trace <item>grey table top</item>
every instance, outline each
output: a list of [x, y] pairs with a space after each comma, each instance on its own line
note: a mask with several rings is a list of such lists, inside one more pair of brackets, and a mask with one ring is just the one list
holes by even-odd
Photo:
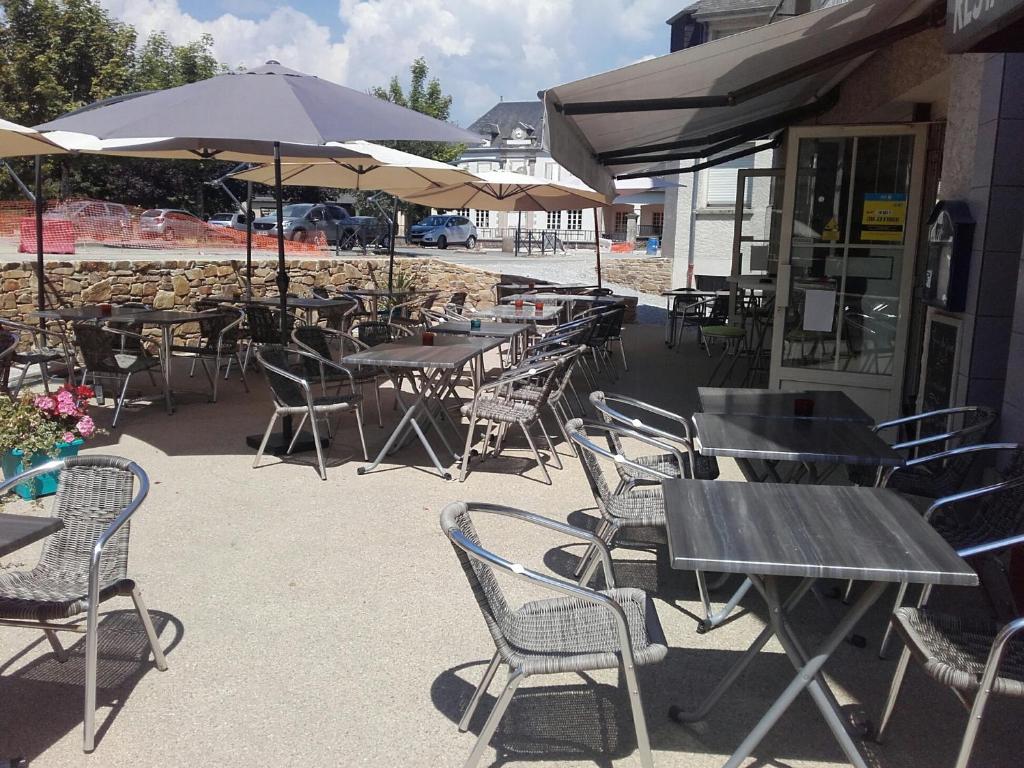
[[58, 518], [8, 514], [0, 513], [0, 557], [9, 554], [29, 544], [47, 536], [63, 528], [63, 522]]
[[473, 358], [503, 343], [504, 339], [497, 337], [474, 337], [440, 334], [435, 336], [433, 345], [423, 345], [419, 336], [378, 345], [344, 357], [341, 362], [346, 365], [365, 365], [389, 368], [436, 369], [460, 369]]
[[171, 325], [195, 321], [205, 316], [204, 313], [192, 311], [164, 310], [119, 307], [114, 304], [111, 314], [105, 315], [95, 306], [39, 311], [32, 314], [38, 317], [55, 318], [72, 322], [95, 320], [114, 323], [144, 323], [154, 325]]
[[390, 295], [395, 296], [404, 296], [416, 294], [417, 290], [393, 290], [389, 292], [387, 289], [345, 289], [340, 292], [347, 294], [361, 296], [385, 297]]
[[663, 481], [670, 561], [673, 568], [748, 574], [972, 586], [978, 583], [976, 574], [923, 518], [911, 503], [893, 490], [843, 486], [819, 486], [674, 479]]
[[[294, 297], [288, 296], [287, 303], [288, 307], [303, 309], [316, 309], [348, 305], [353, 303], [352, 300], [344, 297], [329, 298], [319, 297]], [[280, 303], [280, 297], [261, 297], [249, 299], [248, 303], [252, 303], [277, 307]]]
[[561, 312], [561, 304], [545, 303], [542, 311], [538, 312], [531, 306], [520, 309], [506, 305], [497, 306], [487, 309], [476, 310], [475, 314], [481, 317], [492, 317], [506, 322], [527, 323], [548, 321], [557, 317]]
[[684, 295], [682, 296], [692, 295], [696, 297], [709, 297], [723, 295], [730, 295], [728, 290], [721, 291], [701, 290], [694, 288], [678, 288], [659, 292], [661, 296], [671, 296]]
[[788, 418], [767, 418], [752, 416], [707, 414], [698, 412], [693, 417], [702, 455], [774, 461], [851, 464], [877, 466], [903, 466], [905, 459], [865, 425], [856, 422], [824, 419]]
[[563, 290], [576, 290], [597, 288], [595, 284], [573, 283], [544, 284], [536, 283], [499, 283], [496, 287], [502, 289], [535, 290], [550, 290], [554, 291]]
[[538, 300], [546, 302], [577, 302], [603, 302], [614, 303], [624, 301], [627, 297], [615, 295], [606, 295], [598, 296], [587, 294], [564, 294], [541, 292], [532, 293], [514, 294], [502, 297], [502, 302], [508, 303], [520, 299], [528, 302]]
[[842, 391], [828, 390], [780, 391], [746, 388], [727, 388], [697, 387], [701, 412], [713, 414], [755, 416], [767, 418], [794, 418], [794, 400], [805, 397], [814, 401], [813, 415], [805, 418], [845, 420], [873, 425], [875, 421]]
[[526, 333], [528, 329], [525, 325], [496, 322], [481, 322], [479, 329], [472, 329], [469, 321], [447, 321], [431, 327], [430, 330], [436, 333], [474, 336], [510, 338], [520, 334]]

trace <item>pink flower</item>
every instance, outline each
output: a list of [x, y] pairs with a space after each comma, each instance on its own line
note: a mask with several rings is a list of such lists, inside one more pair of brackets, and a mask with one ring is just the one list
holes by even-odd
[[74, 395], [70, 390], [62, 388], [57, 394], [56, 397], [58, 403], [74, 403]]
[[77, 422], [76, 428], [83, 438], [89, 438], [95, 431], [95, 424], [91, 417], [86, 416]]
[[76, 404], [71, 400], [61, 400], [58, 396], [57, 411], [59, 415], [66, 416], [74, 416], [78, 415]]
[[62, 440], [65, 443], [70, 443], [74, 441], [76, 437], [71, 431], [63, 433]]
[[56, 404], [53, 398], [48, 396], [35, 396], [33, 403], [36, 408], [43, 411], [51, 412], [55, 409]]

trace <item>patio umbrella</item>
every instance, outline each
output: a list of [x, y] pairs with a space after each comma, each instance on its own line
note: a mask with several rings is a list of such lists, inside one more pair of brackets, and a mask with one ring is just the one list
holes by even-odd
[[0, 119], [0, 157], [35, 156], [35, 179], [33, 195], [36, 237], [37, 301], [39, 310], [45, 309], [43, 235], [42, 227], [43, 205], [41, 190], [41, 155], [52, 154], [63, 154], [69, 152], [61, 144], [33, 129]]
[[[357, 141], [339, 145], [368, 156], [370, 160], [335, 160], [282, 164], [282, 184], [362, 190], [380, 190], [396, 195], [395, 208], [391, 224], [393, 228], [397, 214], [397, 196], [475, 180], [475, 176], [466, 170], [444, 163], [369, 142]], [[232, 175], [238, 179], [271, 185], [274, 180], [273, 167], [266, 164]], [[394, 266], [394, 231], [389, 240], [388, 291], [392, 290]]]
[[[366, 139], [454, 142], [480, 141], [478, 136], [444, 122], [323, 79], [284, 67], [274, 60], [248, 71], [224, 73], [198, 82], [109, 102], [79, 110], [36, 127], [41, 130], [78, 132], [104, 139], [168, 139], [194, 143], [188, 150], [194, 157], [230, 159], [225, 155], [234, 149], [264, 152], [263, 160], [274, 160], [278, 247], [277, 285], [280, 293], [282, 343], [287, 344], [287, 279], [282, 222], [281, 175], [282, 145], [288, 144], [289, 154], [308, 144], [311, 154], [322, 153], [327, 143]], [[167, 152], [181, 152], [181, 146], [165, 148]], [[109, 154], [128, 151], [124, 146]], [[288, 427], [283, 438], [290, 439]]]

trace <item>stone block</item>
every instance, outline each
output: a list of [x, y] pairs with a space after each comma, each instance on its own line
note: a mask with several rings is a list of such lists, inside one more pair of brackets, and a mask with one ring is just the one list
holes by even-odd
[[180, 297], [186, 296], [190, 291], [190, 286], [189, 282], [183, 275], [179, 274], [174, 276], [171, 280], [172, 287], [174, 295]]
[[175, 303], [175, 295], [172, 291], [160, 290], [156, 292], [153, 302], [153, 307], [156, 309], [171, 309]]
[[103, 279], [81, 290], [81, 296], [83, 303], [100, 303], [109, 302], [112, 294], [112, 281], [109, 279]]

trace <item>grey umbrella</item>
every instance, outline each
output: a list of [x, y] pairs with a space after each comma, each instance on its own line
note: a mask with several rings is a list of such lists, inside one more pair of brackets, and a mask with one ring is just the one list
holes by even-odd
[[285, 263], [281, 185], [281, 143], [288, 143], [288, 154], [293, 156], [306, 144], [321, 154], [326, 143], [356, 140], [406, 140], [452, 142], [478, 142], [480, 137], [447, 123], [314, 76], [303, 74], [271, 61], [266, 65], [242, 72], [230, 72], [187, 85], [108, 102], [77, 111], [38, 126], [38, 130], [79, 132], [103, 139], [143, 139], [162, 138], [195, 141], [195, 157], [215, 158], [238, 142], [251, 151], [261, 143], [275, 163], [275, 189], [277, 208], [278, 266], [277, 284], [281, 299], [281, 343], [288, 344], [286, 309], [288, 281]]

